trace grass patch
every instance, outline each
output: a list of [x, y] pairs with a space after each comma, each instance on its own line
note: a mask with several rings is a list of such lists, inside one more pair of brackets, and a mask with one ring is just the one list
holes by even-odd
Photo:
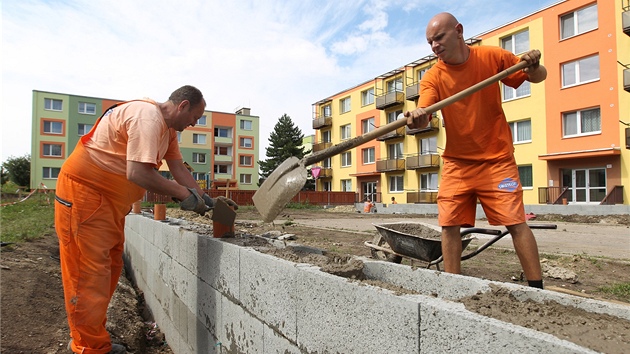
[[292, 202], [288, 204], [287, 204], [286, 208], [289, 209], [322, 209], [322, 207], [317, 205], [311, 204], [308, 201], [296, 203], [298, 202]]
[[35, 194], [25, 201], [14, 204], [1, 207], [0, 212], [1, 227], [0, 240], [3, 242], [20, 242], [41, 237], [50, 231], [54, 223], [54, 199], [50, 196], [50, 205], [44, 196]]
[[630, 283], [621, 283], [615, 284], [608, 286], [604, 286], [597, 289], [601, 292], [612, 295], [627, 302], [630, 302]]

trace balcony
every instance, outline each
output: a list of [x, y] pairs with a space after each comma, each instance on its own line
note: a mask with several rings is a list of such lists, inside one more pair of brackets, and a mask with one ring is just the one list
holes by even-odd
[[405, 160], [401, 158], [399, 159], [381, 159], [376, 161], [376, 169], [378, 172], [382, 172], [399, 171], [405, 170]]
[[318, 178], [331, 178], [332, 176], [332, 172], [333, 172], [332, 168], [328, 168], [322, 167]]
[[232, 155], [219, 155], [215, 154], [214, 157], [214, 162], [232, 162], [233, 160], [233, 159]]
[[413, 170], [429, 168], [438, 168], [440, 164], [440, 157], [436, 152], [431, 154], [419, 154], [414, 156], [410, 156], [406, 158], [406, 168], [409, 170]]
[[434, 191], [431, 192], [427, 191], [420, 191], [416, 192], [407, 192], [407, 203], [416, 203], [433, 204], [437, 203], [437, 196], [438, 192]]
[[432, 118], [427, 126], [428, 127], [417, 129], [412, 129], [406, 128], [406, 134], [409, 135], [426, 134], [424, 133], [437, 132], [439, 129], [440, 125], [440, 121], [435, 112], [432, 116]]
[[332, 142], [319, 142], [321, 143], [317, 143], [313, 144], [312, 151], [313, 153], [318, 152], [322, 150], [326, 149], [332, 146], [333, 145]]
[[376, 97], [376, 109], [383, 110], [390, 107], [403, 104], [404, 102], [404, 92], [395, 91], [395, 92], [386, 93], [386, 94]]
[[626, 11], [622, 13], [622, 25], [623, 31], [626, 35], [630, 36], [630, 10], [627, 10], [627, 7], [626, 10], [625, 8]]
[[330, 116], [324, 116], [320, 117], [317, 117], [313, 119], [313, 121], [312, 125], [313, 129], [320, 129], [326, 127], [328, 127], [332, 125], [332, 117]]
[[399, 128], [394, 131], [385, 134], [378, 137], [377, 138], [376, 140], [381, 141], [398, 138], [404, 137], [406, 132], [406, 127], [404, 126], [400, 128]]
[[629, 69], [625, 69], [623, 72], [623, 80], [624, 90], [628, 92], [630, 92], [630, 67]]
[[407, 87], [406, 88], [406, 100], [408, 100], [412, 101], [416, 99], [420, 96], [420, 84], [419, 82]]

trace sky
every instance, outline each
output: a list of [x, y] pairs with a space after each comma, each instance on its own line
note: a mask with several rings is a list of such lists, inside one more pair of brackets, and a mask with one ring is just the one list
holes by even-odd
[[0, 106], [2, 136], [0, 162], [31, 153], [32, 91], [37, 90], [93, 97], [125, 100], [148, 97], [162, 103], [178, 87], [189, 84], [200, 88], [207, 102], [206, 110], [233, 113], [241, 107], [251, 108], [251, 114], [260, 118], [259, 159], [265, 159], [269, 135], [280, 117], [286, 113], [305, 135], [311, 135], [314, 103], [430, 54], [424, 32], [430, 17], [441, 12], [452, 12], [463, 25], [466, 39], [530, 14], [560, 0], [507, 1], [503, 0], [181, 0], [20, 0], [1, 2], [2, 43], [0, 59], [2, 88]]

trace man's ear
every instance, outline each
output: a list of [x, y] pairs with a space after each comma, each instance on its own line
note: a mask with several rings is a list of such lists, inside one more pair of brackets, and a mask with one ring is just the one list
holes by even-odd
[[455, 28], [460, 38], [464, 37], [463, 36], [463, 25], [460, 23], [458, 23]]
[[178, 106], [178, 111], [179, 111], [183, 112], [188, 106], [188, 110], [190, 110], [190, 102], [187, 100], [182, 100]]

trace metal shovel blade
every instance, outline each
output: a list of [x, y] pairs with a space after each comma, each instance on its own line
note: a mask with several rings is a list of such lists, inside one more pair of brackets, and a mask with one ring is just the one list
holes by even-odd
[[255, 206], [265, 222], [272, 222], [282, 210], [303, 187], [307, 180], [307, 169], [297, 157], [291, 157], [286, 160], [273, 171], [256, 192], [252, 198]]

